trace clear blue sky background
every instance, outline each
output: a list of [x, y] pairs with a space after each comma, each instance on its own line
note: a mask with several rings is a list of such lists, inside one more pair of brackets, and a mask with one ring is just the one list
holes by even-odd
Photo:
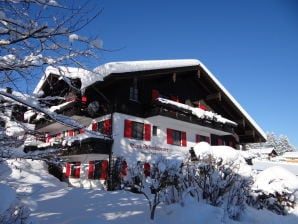
[[152, 0], [148, 1], [136, 0], [93, 0], [103, 6], [103, 12], [92, 25], [91, 34], [95, 30], [104, 43], [104, 47], [108, 49], [121, 49], [110, 53], [102, 53], [99, 64], [114, 61], [168, 59], [181, 59], [194, 58], [202, 61], [260, 126], [266, 132], [274, 132], [277, 137], [282, 134], [288, 136], [291, 144], [298, 148], [298, 36], [298, 1], [294, 0], [210, 0], [206, 1], [196, 0]]

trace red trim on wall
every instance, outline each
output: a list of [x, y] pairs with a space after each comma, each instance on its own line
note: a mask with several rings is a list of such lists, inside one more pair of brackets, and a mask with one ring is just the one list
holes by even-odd
[[182, 146], [187, 146], [186, 133], [187, 132], [182, 132], [181, 134], [182, 142]]
[[93, 179], [94, 167], [94, 161], [89, 161], [88, 177], [88, 179]]
[[150, 141], [151, 139], [151, 125], [149, 124], [144, 124], [144, 130], [145, 128], [144, 133], [144, 140], [146, 141]]
[[173, 130], [169, 128], [167, 128], [167, 144], [172, 144], [173, 142]]
[[125, 119], [124, 124], [124, 137], [129, 138], [133, 137], [132, 136], [132, 121], [130, 120]]

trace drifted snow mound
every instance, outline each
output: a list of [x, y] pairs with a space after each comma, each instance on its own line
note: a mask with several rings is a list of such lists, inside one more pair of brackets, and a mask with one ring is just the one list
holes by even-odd
[[240, 155], [239, 150], [235, 150], [234, 148], [227, 146], [212, 146], [206, 142], [200, 142], [194, 147], [194, 151], [197, 157], [203, 158], [210, 155], [217, 158], [221, 158], [226, 162], [238, 160], [245, 163], [245, 162], [244, 158]]
[[229, 168], [232, 168], [235, 172], [244, 176], [251, 176], [252, 172], [252, 169], [246, 162], [240, 151], [228, 146], [211, 146], [209, 143], [205, 142], [200, 142], [194, 147], [194, 151], [196, 156], [199, 160], [204, 160], [211, 156], [217, 160], [222, 160], [223, 163], [232, 165], [233, 164], [234, 165]]
[[26, 219], [27, 219], [29, 214], [29, 210], [25, 207], [20, 202], [16, 197], [16, 193], [13, 189], [6, 185], [0, 183], [0, 200], [1, 198], [0, 207], [0, 223], [25, 223]]
[[266, 169], [258, 174], [256, 178], [255, 182], [253, 186], [253, 189], [257, 190], [259, 189], [268, 194], [273, 194], [277, 193], [277, 192], [281, 194], [285, 192], [290, 193], [294, 193], [298, 194], [298, 177], [294, 175], [294, 174], [283, 168], [278, 166], [274, 166]]
[[255, 182], [252, 187], [251, 192], [249, 203], [250, 204], [259, 209], [266, 208], [280, 215], [285, 215], [289, 213], [294, 209], [298, 202], [298, 177], [284, 168], [277, 166], [271, 167], [259, 173], [256, 177]]

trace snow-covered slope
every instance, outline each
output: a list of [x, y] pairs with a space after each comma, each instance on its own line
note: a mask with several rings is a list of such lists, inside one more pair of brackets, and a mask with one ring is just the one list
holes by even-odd
[[69, 188], [54, 177], [48, 174], [46, 165], [42, 161], [19, 159], [0, 161], [0, 195], [1, 201], [0, 212], [0, 219], [4, 214], [8, 215], [7, 207], [8, 208], [19, 199], [21, 204], [28, 210], [26, 214], [30, 216], [25, 220], [23, 216], [23, 223], [72, 223], [117, 223], [122, 224], [127, 223], [131, 224], [148, 223], [169, 223], [173, 224], [184, 223], [241, 223], [245, 224], [252, 223], [283, 223], [294, 224], [298, 223], [298, 208], [289, 215], [285, 216], [280, 216], [266, 210], [258, 210], [248, 207], [241, 219], [240, 222], [230, 220], [225, 213], [223, 208], [219, 207], [214, 207], [206, 204], [201, 200], [199, 203], [192, 198], [186, 197], [183, 205], [177, 204], [162, 207], [157, 209], [156, 218], [153, 222], [149, 217], [149, 208], [146, 200], [143, 195], [122, 191], [109, 192], [101, 190], [89, 190], [78, 188]]

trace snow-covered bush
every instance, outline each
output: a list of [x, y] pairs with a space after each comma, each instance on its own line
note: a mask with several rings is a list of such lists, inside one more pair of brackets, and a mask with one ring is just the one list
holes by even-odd
[[248, 203], [258, 209], [266, 208], [276, 213], [281, 215], [285, 215], [289, 213], [294, 207], [297, 203], [298, 199], [298, 178], [293, 174], [287, 170], [281, 167], [276, 166], [268, 168], [257, 175], [254, 183], [251, 189], [250, 195]]
[[200, 189], [202, 198], [210, 204], [214, 206], [219, 206], [223, 204], [226, 198], [227, 202], [227, 211], [230, 218], [235, 219], [239, 219], [241, 213], [244, 209], [246, 199], [251, 182], [251, 169], [246, 163], [243, 157], [239, 153], [239, 152], [230, 147], [224, 146], [210, 146], [207, 142], [203, 142], [196, 145], [193, 150], [192, 161], [192, 171], [188, 168], [188, 178], [194, 181], [193, 185]]
[[177, 203], [182, 201], [183, 190], [182, 179], [181, 167], [181, 163], [174, 161], [168, 160], [163, 157], [159, 157], [155, 162], [150, 164], [142, 162], [138, 162], [133, 166], [128, 168], [129, 172], [125, 180], [125, 187], [131, 191], [135, 193], [140, 193], [144, 195], [148, 201], [149, 206], [150, 210], [150, 217], [153, 221], [155, 215], [155, 211], [158, 205], [162, 203], [167, 204]]

